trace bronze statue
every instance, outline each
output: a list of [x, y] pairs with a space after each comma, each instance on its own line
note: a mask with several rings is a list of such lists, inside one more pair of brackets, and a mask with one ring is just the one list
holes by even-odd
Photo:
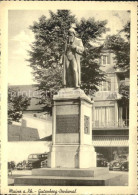
[[75, 32], [74, 28], [70, 28], [69, 31], [68, 36], [69, 34], [68, 39], [65, 45], [65, 52], [63, 60], [64, 70], [63, 81], [64, 87], [75, 88], [79, 88], [81, 83], [81, 76], [80, 63], [80, 59], [82, 52], [83, 54], [84, 49], [83, 45], [82, 40], [76, 37], [76, 30]]

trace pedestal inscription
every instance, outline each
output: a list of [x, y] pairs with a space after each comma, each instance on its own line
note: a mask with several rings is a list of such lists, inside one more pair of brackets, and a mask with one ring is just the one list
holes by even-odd
[[75, 115], [57, 115], [56, 118], [56, 133], [78, 133], [79, 131], [79, 115], [77, 114], [73, 114]]

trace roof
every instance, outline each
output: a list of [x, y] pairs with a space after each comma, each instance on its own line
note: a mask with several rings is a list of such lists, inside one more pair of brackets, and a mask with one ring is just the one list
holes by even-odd
[[52, 141], [52, 135], [48, 135], [50, 136], [47, 136], [36, 141]]
[[43, 106], [44, 105], [40, 105], [39, 102], [40, 93], [37, 89], [37, 85], [9, 85], [9, 88], [16, 90], [18, 90], [20, 96], [21, 95], [25, 95], [30, 98], [31, 98], [30, 106], [28, 106], [27, 111], [41, 111]]
[[29, 156], [32, 155], [39, 155], [44, 154], [48, 154], [48, 152], [44, 152], [46, 153], [33, 153], [29, 154]]

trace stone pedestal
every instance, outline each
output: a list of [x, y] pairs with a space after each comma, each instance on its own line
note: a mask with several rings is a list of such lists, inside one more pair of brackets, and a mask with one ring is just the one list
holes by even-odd
[[120, 174], [109, 173], [109, 168], [104, 168], [96, 167], [96, 154], [94, 148], [92, 144], [92, 103], [88, 96], [86, 96], [82, 90], [78, 89], [61, 89], [58, 95], [54, 96], [53, 103], [53, 122], [52, 143], [51, 152], [49, 153], [48, 162], [49, 168], [44, 168], [36, 169], [32, 170], [32, 175], [30, 176], [16, 177], [14, 185], [17, 186], [34, 186], [32, 185], [41, 186], [106, 186], [115, 186], [120, 185], [121, 178]]
[[59, 91], [58, 95], [54, 96], [53, 101], [53, 124], [52, 141], [52, 145], [51, 152], [48, 159], [49, 159], [48, 166], [52, 168], [85, 168], [96, 167], [96, 154], [94, 148], [92, 144], [92, 102], [89, 97], [85, 95], [85, 93], [80, 89], [76, 89], [66, 88]]

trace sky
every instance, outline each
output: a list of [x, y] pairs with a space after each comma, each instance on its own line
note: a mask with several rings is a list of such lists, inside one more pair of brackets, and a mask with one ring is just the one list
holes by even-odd
[[[37, 83], [34, 80], [31, 67], [29, 67], [29, 63], [25, 60], [30, 57], [28, 55], [27, 50], [30, 50], [30, 45], [34, 40], [34, 36], [32, 32], [29, 28], [29, 26], [33, 24], [34, 21], [38, 21], [39, 18], [43, 15], [44, 15], [49, 18], [49, 11], [47, 10], [10, 10], [8, 14], [8, 81], [9, 85], [27, 85]], [[105, 26], [111, 30], [105, 34], [103, 38], [105, 38], [105, 36], [111, 34], [109, 35], [115, 34], [120, 30], [121, 30], [126, 23], [130, 20], [130, 14], [126, 11], [97, 11], [89, 10], [91, 11], [85, 10], [87, 11], [79, 10], [71, 10], [72, 14], [76, 15], [76, 17], [79, 21], [82, 17], [87, 19], [90, 17], [94, 17], [96, 21], [97, 20], [107, 20], [107, 25]]]

